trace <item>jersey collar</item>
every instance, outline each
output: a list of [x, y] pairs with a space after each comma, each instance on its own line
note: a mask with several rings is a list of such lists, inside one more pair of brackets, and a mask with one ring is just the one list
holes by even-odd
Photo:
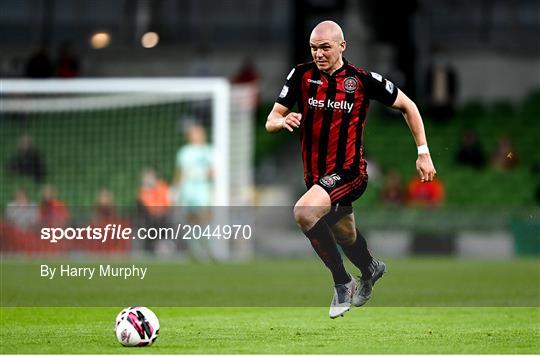
[[331, 77], [333, 77], [335, 76], [345, 69], [345, 68], [349, 63], [343, 56], [342, 61], [343, 59], [343, 65], [333, 72], [331, 75], [322, 71], [320, 71], [323, 75]]

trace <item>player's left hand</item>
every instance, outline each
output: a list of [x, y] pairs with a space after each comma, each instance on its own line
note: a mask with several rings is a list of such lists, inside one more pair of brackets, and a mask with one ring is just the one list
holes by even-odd
[[429, 153], [427, 154], [422, 154], [418, 155], [418, 158], [416, 162], [416, 168], [420, 178], [422, 182], [431, 182], [436, 174], [436, 171], [430, 155]]

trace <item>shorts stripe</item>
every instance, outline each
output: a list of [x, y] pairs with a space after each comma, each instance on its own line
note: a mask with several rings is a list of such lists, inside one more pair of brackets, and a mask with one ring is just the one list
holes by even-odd
[[351, 187], [348, 190], [335, 195], [331, 195], [331, 200], [333, 203], [336, 202], [354, 191], [356, 189], [360, 187], [361, 185], [362, 184], [358, 184], [356, 185]]
[[334, 195], [339, 193], [343, 191], [344, 190], [346, 190], [359, 181], [359, 179], [361, 183], [363, 181], [362, 176], [358, 176], [358, 177], [351, 181], [347, 183], [340, 187], [339, 187], [332, 191], [330, 195]]
[[341, 194], [331, 196], [331, 202], [334, 203], [338, 202], [340, 200], [345, 197], [349, 194], [353, 193], [354, 191], [362, 186], [362, 184], [357, 184], [346, 191], [341, 193]]
[[364, 177], [360, 176], [354, 180], [335, 190], [330, 193], [331, 201], [334, 202], [340, 199], [349, 193], [358, 188], [365, 182]]

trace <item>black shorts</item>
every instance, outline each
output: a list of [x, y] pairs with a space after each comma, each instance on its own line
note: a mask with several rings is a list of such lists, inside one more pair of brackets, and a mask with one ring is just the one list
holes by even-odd
[[[346, 170], [329, 174], [319, 179], [316, 184], [322, 187], [330, 196], [332, 206], [351, 206], [353, 202], [362, 196], [366, 189], [368, 181], [367, 174], [356, 173]], [[307, 189], [310, 189], [314, 184], [310, 182], [306, 182]]]

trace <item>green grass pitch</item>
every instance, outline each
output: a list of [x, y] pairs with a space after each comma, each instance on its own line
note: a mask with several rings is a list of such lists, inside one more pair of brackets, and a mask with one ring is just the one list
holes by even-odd
[[372, 307], [353, 309], [343, 318], [331, 320], [326, 316], [327, 308], [304, 307], [290, 308], [273, 307], [259, 308], [252, 307], [242, 308], [219, 307], [203, 308], [170, 307], [154, 308], [161, 321], [161, 334], [156, 343], [148, 348], [124, 348], [117, 343], [113, 335], [112, 327], [118, 308], [3, 308], [2, 313], [2, 353], [162, 353], [168, 354], [185, 353], [268, 353], [272, 354], [295, 353], [337, 354], [346, 353], [491, 353], [536, 353], [540, 351], [539, 308], [480, 308]]
[[[375, 288], [373, 300], [365, 307], [352, 309], [342, 318], [330, 320], [327, 315], [331, 292], [328, 274], [315, 259], [303, 260], [272, 260], [234, 264], [183, 264], [168, 262], [148, 262], [150, 272], [154, 270], [155, 277], [132, 292], [122, 293], [134, 298], [139, 293], [160, 318], [161, 332], [156, 344], [147, 348], [124, 348], [117, 343], [113, 334], [114, 318], [121, 308], [129, 305], [112, 302], [107, 306], [89, 307], [88, 291], [78, 285], [70, 291], [66, 285], [48, 290], [32, 289], [31, 282], [22, 279], [27, 268], [33, 272], [35, 261], [2, 260], [2, 298], [0, 338], [1, 353], [87, 353], [130, 354], [134, 353], [187, 354], [208, 353], [233, 354], [237, 353], [292, 354], [433, 353], [517, 353], [540, 354], [540, 265], [537, 259], [502, 261], [477, 261], [453, 259], [418, 259], [388, 260], [389, 272]], [[25, 288], [29, 294], [40, 293], [42, 299], [57, 298], [63, 293], [79, 298], [80, 306], [35, 307], [37, 297], [17, 300]], [[240, 300], [250, 306], [233, 306], [225, 300], [234, 297], [234, 288], [226, 288], [229, 281], [223, 277], [231, 274], [241, 281], [238, 285], [258, 283], [268, 285], [267, 289], [242, 290]], [[177, 275], [177, 283], [190, 285], [192, 276], [211, 278], [211, 287], [205, 290], [201, 287], [181, 288], [166, 278]], [[106, 279], [94, 285], [107, 299], [118, 293], [113, 283]], [[159, 288], [164, 282], [180, 300], [167, 303], [159, 298]], [[288, 294], [291, 300], [283, 299], [273, 307], [258, 300], [265, 293], [270, 298]], [[153, 304], [148, 289], [152, 289], [158, 297]], [[15, 273], [18, 284], [5, 276]], [[210, 304], [212, 298], [224, 299]], [[178, 273], [160, 273], [176, 269]], [[200, 301], [204, 293], [208, 298]]]

